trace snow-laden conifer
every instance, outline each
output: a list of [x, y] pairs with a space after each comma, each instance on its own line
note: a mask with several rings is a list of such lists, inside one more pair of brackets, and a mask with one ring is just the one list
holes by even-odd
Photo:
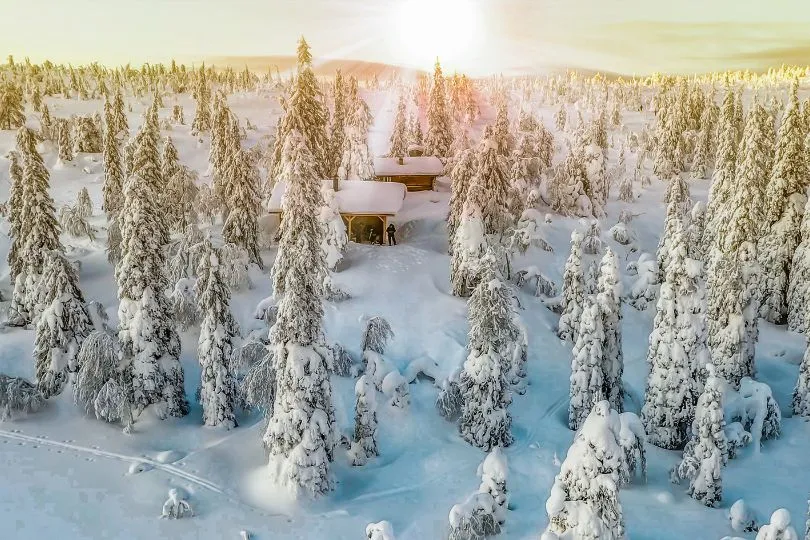
[[722, 498], [722, 468], [725, 462], [726, 446], [725, 424], [723, 406], [723, 395], [720, 380], [716, 377], [712, 366], [708, 366], [708, 376], [703, 392], [698, 400], [690, 440], [685, 447], [682, 460], [672, 472], [673, 481], [677, 482], [683, 479], [688, 479], [690, 483], [688, 492], [691, 497], [709, 507], [716, 507]]
[[263, 262], [259, 253], [258, 244], [258, 216], [260, 208], [260, 198], [258, 192], [258, 172], [252, 164], [244, 151], [240, 149], [231, 158], [230, 168], [227, 174], [230, 178], [230, 197], [227, 204], [229, 211], [222, 230], [224, 242], [232, 243], [241, 247], [247, 251], [250, 262], [254, 263], [263, 269]]
[[687, 250], [681, 222], [676, 220], [670, 246], [669, 259], [659, 296], [653, 330], [650, 336], [647, 360], [650, 369], [647, 381], [642, 416], [650, 442], [659, 447], [670, 449], [682, 448], [687, 440], [699, 388], [695, 375], [705, 362], [705, 333], [702, 322], [703, 294], [699, 262], [687, 258]]
[[792, 193], [785, 204], [779, 220], [773, 223], [768, 231], [759, 241], [757, 248], [758, 263], [761, 274], [758, 279], [759, 291], [759, 316], [774, 324], [785, 324], [788, 316], [788, 289], [791, 278], [790, 273], [793, 257], [801, 241], [801, 225], [807, 198], [803, 193]]
[[331, 188], [324, 186], [322, 189], [323, 205], [320, 210], [319, 219], [324, 229], [324, 236], [322, 242], [322, 247], [327, 267], [331, 271], [335, 270], [343, 259], [343, 255], [348, 243], [348, 239], [346, 225], [340, 213], [337, 197]]
[[453, 141], [451, 118], [449, 113], [444, 78], [438, 58], [434, 67], [433, 84], [430, 94], [427, 113], [428, 130], [425, 140], [425, 148], [426, 154], [444, 158], [449, 157], [449, 151]]
[[49, 397], [60, 393], [67, 379], [67, 371], [76, 371], [77, 367], [76, 359], [83, 342], [92, 330], [92, 324], [81, 292], [78, 286], [78, 277], [74, 268], [60, 251], [51, 251], [46, 255], [45, 264], [37, 289], [37, 305], [35, 309], [38, 316], [34, 349], [37, 385], [44, 396]]
[[576, 342], [578, 335], [581, 316], [585, 306], [585, 287], [581, 245], [583, 238], [581, 232], [573, 231], [571, 237], [571, 251], [566, 263], [563, 275], [562, 298], [561, 306], [562, 312], [558, 327], [558, 335], [561, 339]]
[[594, 404], [604, 399], [605, 376], [603, 371], [604, 357], [603, 345], [605, 341], [605, 336], [602, 316], [599, 305], [592, 296], [588, 296], [581, 317], [577, 338], [574, 345], [570, 379], [568, 424], [570, 429], [578, 430], [589, 414]]
[[358, 466], [364, 465], [371, 458], [379, 455], [376, 438], [377, 428], [376, 403], [376, 390], [367, 376], [363, 375], [358, 380], [355, 386], [355, 422], [353, 440], [349, 453], [350, 459], [353, 465]]
[[457, 230], [460, 224], [465, 203], [466, 203], [467, 195], [474, 180], [473, 178], [477, 170], [477, 156], [475, 150], [469, 149], [462, 151], [450, 173], [451, 181], [451, 187], [450, 206], [448, 218], [448, 227], [449, 249], [451, 256]]
[[624, 393], [622, 379], [624, 363], [622, 345], [622, 315], [621, 311], [622, 297], [622, 288], [618, 265], [618, 258], [612, 250], [608, 249], [603, 257], [601, 262], [596, 301], [599, 306], [604, 334], [604, 339], [602, 347], [603, 363], [602, 367], [603, 377], [603, 397], [608, 400], [613, 410], [621, 413], [624, 409], [623, 403]]
[[572, 538], [594, 540], [620, 540], [624, 538], [624, 523], [621, 505], [619, 500], [620, 472], [623, 467], [625, 453], [618, 441], [618, 435], [622, 428], [619, 414], [611, 410], [608, 401], [597, 402], [576, 435], [551, 489], [546, 508], [550, 522], [543, 538]]
[[276, 388], [273, 411], [264, 436], [264, 443], [269, 452], [270, 479], [278, 485], [296, 494], [322, 495], [331, 489], [332, 483], [329, 468], [335, 445], [335, 420], [328, 369], [331, 350], [325, 346], [322, 328], [323, 311], [321, 289], [326, 269], [321, 247], [322, 233], [317, 214], [322, 203], [314, 160], [301, 136], [294, 133], [288, 139], [298, 158], [290, 161], [287, 171], [287, 188], [284, 205], [284, 216], [278, 254], [274, 270], [274, 293], [283, 295], [279, 303], [278, 316], [270, 335], [276, 378]]
[[494, 253], [488, 252], [481, 262], [480, 281], [469, 301], [469, 316], [470, 326], [467, 357], [460, 380], [460, 387], [464, 398], [459, 428], [462, 437], [471, 444], [488, 451], [497, 446], [508, 447], [513, 441], [511, 433], [511, 416], [507, 408], [511, 400], [508, 391], [509, 360], [514, 342], [508, 328], [512, 321], [512, 298], [507, 286], [498, 278], [497, 263]]
[[230, 429], [237, 425], [235, 415], [237, 392], [234, 375], [231, 370], [236, 342], [239, 338], [239, 328], [230, 311], [230, 292], [223, 280], [221, 272], [221, 253], [206, 240], [201, 250], [198, 274], [204, 277], [198, 281], [196, 293], [197, 301], [202, 318], [198, 346], [198, 356], [201, 367], [200, 403], [203, 409], [203, 423], [207, 426], [220, 426]]
[[506, 514], [508, 503], [507, 483], [508, 469], [508, 463], [505, 455], [500, 447], [495, 447], [478, 467], [478, 471], [481, 481], [478, 491], [472, 494], [462, 503], [452, 506], [449, 517], [450, 527], [449, 540], [471, 540], [487, 538], [502, 532], [506, 519]]

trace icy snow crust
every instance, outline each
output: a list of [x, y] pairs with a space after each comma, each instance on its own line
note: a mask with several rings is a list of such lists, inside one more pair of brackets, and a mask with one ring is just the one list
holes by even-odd
[[[362, 467], [352, 467], [341, 450], [332, 469], [337, 485], [335, 491], [316, 503], [291, 503], [269, 484], [265, 452], [261, 445], [262, 419], [257, 415], [239, 416], [239, 427], [227, 432], [201, 427], [201, 408], [194, 402], [187, 418], [164, 421], [142, 416], [131, 435], [122, 435], [120, 427], [85, 417], [73, 403], [69, 388], [38, 413], [0, 425], [0, 539], [61, 539], [153, 540], [157, 538], [216, 540], [239, 537], [243, 529], [255, 540], [322, 539], [335, 540], [363, 538], [367, 524], [389, 520], [398, 540], [434, 540], [446, 537], [450, 509], [478, 488], [477, 468], [486, 455], [460, 440], [455, 427], [440, 416], [433, 405], [439, 389], [422, 377], [410, 385], [410, 407], [396, 410], [378, 395], [378, 456]], [[449, 193], [409, 193], [397, 215], [399, 247], [349, 245], [344, 270], [334, 275], [337, 285], [351, 293], [352, 300], [325, 306], [325, 331], [330, 342], [340, 342], [357, 358], [366, 317], [380, 315], [389, 320], [396, 334], [386, 350], [385, 359], [404, 374], [412, 360], [427, 357], [436, 363], [435, 376], [447, 377], [466, 359], [466, 302], [449, 295], [447, 241], [444, 226]], [[732, 503], [740, 498], [763, 520], [780, 507], [789, 510], [795, 524], [803, 523], [809, 483], [810, 422], [785, 417], [780, 438], [744, 448], [723, 470], [724, 503], [710, 510], [689, 498], [684, 487], [669, 483], [669, 471], [681, 454], [648, 446], [649, 483], [623, 487], [620, 494], [628, 538], [635, 540], [717, 539], [736, 535], [753, 540], [754, 533], [734, 533], [726, 517]], [[511, 404], [515, 442], [505, 453], [509, 462], [509, 509], [502, 539], [537, 539], [547, 526], [545, 502], [574, 435], [566, 426], [572, 346], [554, 336], [558, 318], [528, 289], [518, 289], [522, 318], [529, 332], [528, 389]], [[804, 338], [763, 322], [756, 356], [758, 379], [769, 385], [782, 410], [787, 412], [804, 348]], [[114, 326], [118, 309], [113, 271], [104, 254], [106, 230], [94, 241], [64, 237], [70, 260], [81, 260], [80, 283], [86, 299], [102, 302]], [[74, 200], [82, 187], [88, 187], [95, 209], [100, 208], [103, 173], [100, 154], [81, 154], [55, 171], [57, 155], [50, 143], [41, 144], [57, 208]], [[655, 302], [643, 312], [623, 305], [626, 408], [637, 413], [643, 400], [648, 342]], [[631, 206], [611, 199], [600, 228], [609, 231], [622, 208], [631, 207], [640, 252], [654, 253], [662, 228], [665, 183], [654, 180]], [[554, 252], [533, 249], [515, 258], [513, 269], [535, 266], [559, 285], [576, 219], [553, 216], [544, 233]], [[248, 132], [247, 148], [272, 131], [280, 107], [272, 95], [230, 95], [228, 103], [243, 123], [246, 116], [259, 130]], [[0, 372], [33, 379], [33, 330], [10, 329], [0, 333]], [[269, 277], [254, 267], [249, 273], [255, 288], [234, 292], [231, 307], [245, 334], [263, 323], [253, 318], [255, 306], [272, 291]], [[393, 117], [388, 92], [362, 92], [376, 120], [369, 138], [374, 156], [386, 153]], [[182, 162], [201, 173], [200, 182], [207, 182], [209, 136], [200, 146], [184, 125], [170, 131]], [[354, 424], [354, 378], [332, 377], [339, 430], [348, 433]], [[187, 396], [193, 398], [201, 374], [197, 358], [197, 328], [181, 334]], [[181, 488], [194, 509], [193, 519], [159, 520], [168, 489]], [[102, 108], [102, 102], [45, 98], [54, 117], [91, 113]], [[0, 130], [0, 200], [8, 197], [8, 151], [14, 146], [14, 132]], [[623, 267], [638, 257], [603, 233], [603, 241], [618, 254], [625, 291], [636, 281]], [[134, 109], [128, 116], [131, 134], [140, 126], [142, 113], [150, 100], [127, 97]], [[652, 119], [650, 113], [624, 112], [624, 122], [635, 132]], [[7, 288], [7, 236], [0, 234], [0, 286]], [[496, 112], [482, 101], [482, 117], [470, 134], [476, 137]], [[705, 200], [709, 181], [689, 181], [692, 199]], [[187, 94], [177, 98], [189, 124], [195, 105]], [[554, 129], [554, 107], [538, 109], [546, 128]], [[168, 117], [176, 97], [166, 96], [161, 118]], [[107, 228], [98, 211], [90, 220], [94, 227]], [[616, 163], [619, 149], [610, 149], [608, 169]], [[637, 154], [626, 153], [628, 171], [634, 167]], [[268, 269], [276, 251], [262, 251]], [[37, 126], [29, 106], [29, 125]]]

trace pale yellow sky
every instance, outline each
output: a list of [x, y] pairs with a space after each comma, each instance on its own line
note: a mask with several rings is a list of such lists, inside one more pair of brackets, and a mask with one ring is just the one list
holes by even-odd
[[[316, 56], [357, 59], [426, 67], [437, 53], [449, 68], [477, 74], [533, 70], [562, 66], [626, 73], [647, 73], [654, 70], [685, 72], [744, 67], [759, 68], [784, 62], [810, 64], [810, 0], [391, 0], [4, 0], [0, 25], [0, 53], [41, 60], [80, 62], [98, 61], [109, 64], [188, 58], [293, 54], [297, 37], [302, 34], [310, 41]], [[450, 44], [463, 42], [463, 51]], [[462, 17], [451, 15], [464, 10]]]

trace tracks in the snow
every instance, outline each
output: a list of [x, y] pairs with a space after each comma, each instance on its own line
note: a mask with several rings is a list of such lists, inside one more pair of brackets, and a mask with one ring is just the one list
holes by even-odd
[[280, 515], [267, 513], [246, 503], [217, 484], [200, 476], [185, 471], [178, 467], [141, 456], [134, 456], [110, 452], [98, 448], [86, 447], [66, 442], [57, 441], [46, 438], [26, 435], [18, 431], [12, 431], [0, 430], [0, 438], [6, 439], [38, 446], [47, 446], [89, 455], [130, 463], [144, 464], [153, 469], [159, 470], [224, 497], [234, 504], [268, 517]]

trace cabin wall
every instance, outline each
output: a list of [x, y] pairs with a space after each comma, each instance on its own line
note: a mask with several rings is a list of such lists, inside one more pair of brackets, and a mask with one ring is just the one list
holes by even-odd
[[415, 176], [410, 175], [406, 176], [401, 176], [379, 177], [380, 181], [395, 182], [405, 184], [409, 192], [423, 191], [432, 190], [435, 178], [435, 176]]

